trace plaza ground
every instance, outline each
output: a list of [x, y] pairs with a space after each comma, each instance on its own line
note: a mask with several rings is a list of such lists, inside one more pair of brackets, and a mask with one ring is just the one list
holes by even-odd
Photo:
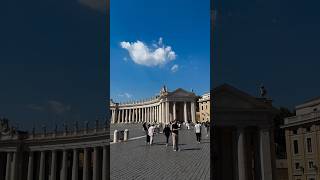
[[184, 180], [202, 180], [210, 179], [210, 138], [206, 136], [205, 128], [202, 129], [202, 144], [197, 144], [195, 134], [193, 129], [189, 130], [183, 128], [179, 132], [179, 144], [180, 152], [174, 152], [172, 146], [172, 141], [170, 136], [170, 142], [167, 148], [165, 144], [165, 136], [162, 134], [155, 135], [154, 144], [153, 146], [146, 145], [143, 128], [141, 124], [115, 124], [110, 127], [111, 133], [111, 139], [113, 139], [113, 132], [115, 129], [120, 130], [128, 129], [130, 133], [130, 138], [140, 137], [139, 138], [125, 142], [115, 143], [110, 145], [111, 160], [110, 163], [111, 174], [110, 175], [112, 180], [133, 180], [131, 179], [144, 180], [150, 179], [154, 180], [158, 179], [167, 180], [171, 179]]

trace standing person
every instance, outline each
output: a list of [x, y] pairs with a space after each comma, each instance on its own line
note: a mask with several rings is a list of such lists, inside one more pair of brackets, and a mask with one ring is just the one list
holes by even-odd
[[163, 128], [163, 133], [166, 137], [166, 146], [168, 146], [169, 137], [171, 133], [171, 130], [168, 124], [166, 124], [164, 130]]
[[146, 136], [146, 144], [150, 143], [149, 142], [149, 138], [148, 131], [147, 123], [145, 121], [143, 124], [143, 128], [145, 132]]
[[195, 130], [197, 142], [200, 143], [201, 141], [201, 125], [198, 121], [195, 126]]
[[206, 129], [207, 137], [209, 136], [210, 132], [210, 122], [208, 120], [205, 125]]
[[153, 123], [149, 128], [148, 130], [148, 134], [150, 138], [150, 145], [152, 145], [153, 141], [154, 134], [155, 128]]
[[174, 122], [171, 127], [172, 127], [172, 133], [173, 149], [174, 151], [178, 151], [179, 150], [178, 145], [178, 133], [179, 127], [176, 120], [174, 120]]

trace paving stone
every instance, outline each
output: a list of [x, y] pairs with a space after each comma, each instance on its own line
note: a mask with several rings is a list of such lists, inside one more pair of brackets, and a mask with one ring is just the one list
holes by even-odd
[[[179, 144], [180, 152], [174, 152], [173, 150], [171, 136], [170, 139], [170, 143], [168, 147], [165, 146], [165, 136], [162, 134], [155, 135], [154, 146], [146, 145], [145, 141], [145, 137], [131, 141], [112, 144], [110, 147], [111, 159], [110, 163], [111, 167], [111, 179], [118, 180], [132, 179], [143, 180], [151, 179], [154, 180], [158, 179], [167, 180], [175, 179], [180, 180], [201, 180], [210, 179], [210, 141], [209, 137], [207, 138], [203, 128], [202, 135], [202, 143], [198, 144], [196, 141], [196, 137], [193, 129], [189, 130], [183, 129], [179, 131]], [[118, 125], [110, 128], [112, 133], [112, 128], [126, 127], [133, 135], [141, 136], [144, 135], [141, 124], [132, 125], [126, 124], [128, 125]]]

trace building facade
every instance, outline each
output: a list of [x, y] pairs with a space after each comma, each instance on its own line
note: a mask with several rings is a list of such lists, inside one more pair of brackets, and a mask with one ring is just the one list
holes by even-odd
[[200, 114], [199, 121], [201, 122], [205, 122], [209, 121], [210, 123], [210, 93], [205, 93], [207, 94], [202, 95], [198, 102], [199, 104], [199, 116]]
[[296, 115], [292, 117], [286, 118], [284, 122], [283, 128], [285, 128], [286, 140], [286, 145], [288, 168], [288, 172], [289, 180], [316, 180], [320, 179], [319, 166], [320, 168], [320, 101], [320, 97], [306, 102], [300, 105], [296, 106]]
[[0, 179], [3, 180], [105, 180], [109, 179], [109, 132], [107, 127], [99, 127], [97, 122], [95, 128], [89, 129], [86, 122], [86, 128], [80, 130], [77, 125], [69, 131], [66, 126], [64, 131], [58, 132], [56, 128], [54, 132], [48, 133], [44, 127], [42, 133], [30, 133], [18, 131], [10, 127], [7, 120], [1, 118], [0, 123]]
[[196, 110], [197, 96], [193, 92], [189, 92], [180, 88], [176, 89], [175, 91], [169, 92], [165, 86], [164, 86], [158, 95], [149, 99], [132, 102], [124, 103], [117, 103], [110, 99], [110, 105], [111, 123], [141, 123], [145, 122], [154, 123], [167, 124], [171, 121], [176, 120], [180, 122], [195, 122], [196, 116]]
[[212, 174], [214, 179], [247, 180], [251, 179], [271, 180], [276, 179], [276, 167], [273, 129], [273, 119], [277, 113], [277, 109], [272, 106], [272, 101], [268, 99], [255, 97], [233, 87], [227, 84], [221, 85], [212, 90], [212, 98], [214, 102], [213, 116], [214, 120], [211, 124], [212, 128], [214, 123], [214, 143], [220, 146], [213, 146], [213, 155], [211, 161], [213, 170]]

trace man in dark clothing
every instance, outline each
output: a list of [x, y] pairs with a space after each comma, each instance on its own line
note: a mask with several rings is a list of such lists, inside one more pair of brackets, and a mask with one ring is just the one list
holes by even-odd
[[148, 129], [150, 125], [147, 126], [147, 123], [145, 122], [144, 121], [143, 126], [144, 130], [146, 134], [146, 144], [149, 144], [150, 140], [150, 136], [148, 134]]
[[166, 146], [168, 146], [169, 137], [171, 133], [171, 131], [169, 125], [166, 125], [164, 129], [163, 128], [163, 132], [166, 137]]
[[175, 120], [171, 127], [172, 127], [172, 135], [173, 145], [173, 149], [174, 151], [178, 151], [179, 150], [178, 145], [178, 133], [179, 127], [176, 120]]

